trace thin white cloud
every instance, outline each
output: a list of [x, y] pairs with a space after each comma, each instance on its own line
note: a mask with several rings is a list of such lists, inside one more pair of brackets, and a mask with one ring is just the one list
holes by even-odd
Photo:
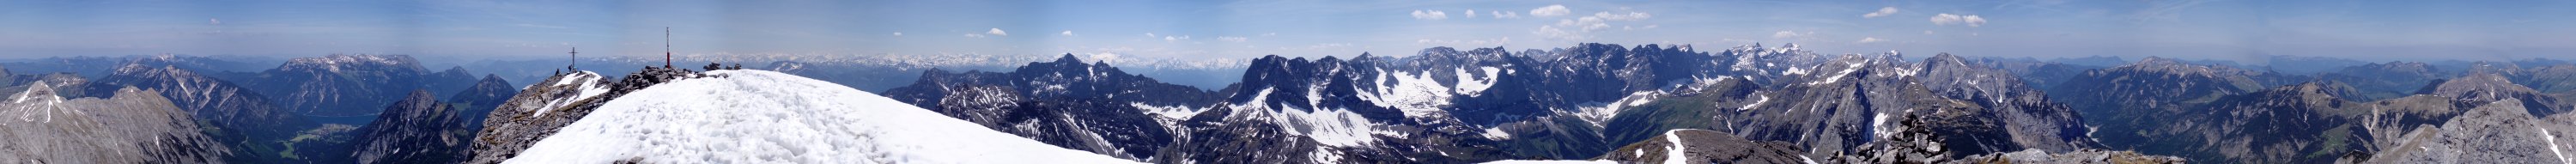
[[1060, 35], [1067, 36], [1074, 36], [1075, 34], [1071, 31], [1067, 30], [1060, 33]]
[[893, 32], [892, 35], [895, 36], [903, 36], [904, 34], [900, 32]]
[[1007, 36], [1008, 34], [1004, 31], [1000, 29], [996, 28], [992, 28], [985, 33], [988, 34], [995, 36]]
[[1446, 12], [1435, 10], [1415, 10], [1410, 14], [1414, 19], [1431, 20], [1440, 20], [1447, 18]]
[[1793, 31], [1784, 30], [1776, 32], [1772, 35], [1773, 38], [1778, 39], [1794, 38], [1799, 37], [1806, 34], [1804, 34]]
[[1476, 18], [1478, 15], [1476, 11], [1471, 9], [1463, 11], [1462, 13], [1466, 15], [1464, 16], [1467, 18]]
[[1146, 35], [1144, 36], [1148, 36], [1149, 38], [1154, 37], [1158, 37], [1158, 35], [1154, 33], [1149, 32], [1144, 34]]
[[1533, 9], [1528, 12], [1530, 16], [1546, 17], [1567, 15], [1571, 14], [1571, 10], [1562, 5], [1550, 5], [1543, 7]]
[[1930, 18], [1928, 20], [1937, 25], [1942, 25], [1963, 24], [1972, 27], [1979, 27], [1987, 21], [1978, 15], [1959, 15], [1946, 13], [1942, 13]]
[[1650, 18], [1653, 16], [1647, 13], [1639, 12], [1630, 12], [1622, 14], [1614, 14], [1610, 12], [1598, 12], [1592, 17], [1598, 17], [1609, 20], [1618, 21], [1640, 20]]
[[1248, 40], [1248, 38], [1244, 37], [1221, 36], [1220, 36], [1218, 40], [1230, 42], [1244, 42]]
[[222, 23], [219, 19], [211, 18], [210, 19], [210, 25], [221, 25]]
[[1871, 37], [1866, 37], [1862, 39], [1855, 42], [1860, 43], [1868, 43], [1883, 42], [1888, 40]]
[[962, 36], [972, 38], [984, 38], [988, 36], [981, 34], [965, 34]]
[[[1590, 38], [1590, 34], [1594, 32], [1609, 29], [1614, 26], [1609, 23], [1613, 21], [1636, 21], [1651, 18], [1652, 14], [1637, 12], [1616, 13], [1608, 12], [1600, 12], [1587, 16], [1569, 19], [1560, 19], [1556, 24], [1544, 25], [1532, 33], [1551, 39], [1577, 40]], [[1615, 26], [1625, 30], [1634, 30], [1634, 26]]]
[[1503, 11], [1488, 11], [1489, 15], [1495, 18], [1508, 19], [1516, 19], [1521, 17], [1517, 12]]
[[1182, 35], [1184, 36], [1164, 36], [1163, 39], [1167, 41], [1176, 41], [1189, 40], [1191, 36]]
[[1900, 12], [1897, 8], [1891, 7], [1884, 7], [1874, 12], [1868, 13], [1861, 15], [1865, 18], [1873, 18], [1887, 16]]

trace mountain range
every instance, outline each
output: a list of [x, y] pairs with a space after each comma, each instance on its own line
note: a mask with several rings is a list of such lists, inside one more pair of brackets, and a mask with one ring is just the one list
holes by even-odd
[[9, 157], [57, 163], [745, 163], [850, 161], [962, 163], [1093, 162], [1196, 163], [1649, 163], [2179, 163], [2503, 163], [2566, 160], [2556, 139], [2576, 125], [2576, 103], [2559, 99], [2576, 93], [2576, 63], [2542, 59], [2474, 62], [2363, 62], [2334, 58], [2271, 56], [2261, 66], [2230, 61], [2106, 57], [2054, 59], [1975, 57], [1938, 53], [1916, 59], [1897, 51], [1863, 54], [1819, 54], [1794, 45], [1747, 45], [1705, 50], [1689, 45], [1624, 45], [1589, 43], [1560, 48], [1530, 49], [1433, 47], [1411, 54], [1308, 57], [1267, 56], [1222, 64], [1126, 60], [1069, 54], [1038, 60], [906, 61], [884, 57], [817, 60], [700, 57], [691, 60], [748, 62], [750, 70], [605, 64], [563, 68], [457, 67], [435, 71], [404, 55], [339, 55], [286, 59], [266, 68], [218, 58], [176, 56], [82, 57], [3, 62], [44, 67], [36, 74], [10, 74], [5, 116], [11, 139], [49, 142], [0, 145]]

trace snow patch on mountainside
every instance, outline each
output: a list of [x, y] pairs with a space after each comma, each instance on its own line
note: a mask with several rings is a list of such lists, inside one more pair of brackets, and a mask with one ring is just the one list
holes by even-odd
[[59, 106], [65, 99], [57, 95], [53, 89], [43, 82], [37, 82], [29, 86], [26, 90], [19, 93], [12, 98], [10, 103], [17, 104], [28, 104], [8, 111], [0, 111], [5, 113], [0, 114], [19, 116], [19, 121], [32, 122], [42, 122], [49, 123], [53, 120], [53, 115], [60, 113], [66, 113], [72, 115], [89, 115], [78, 109], [70, 109]]
[[1768, 102], [1771, 99], [1766, 95], [1762, 95], [1757, 92], [1758, 100], [1752, 103], [1746, 104], [1737, 110], [1749, 110], [1753, 108]]
[[[1248, 120], [1268, 122], [1278, 125], [1291, 135], [1299, 135], [1313, 139], [1326, 146], [1337, 147], [1349, 147], [1362, 146], [1378, 141], [1371, 135], [1386, 135], [1399, 138], [1406, 137], [1407, 134], [1384, 129], [1376, 129], [1377, 125], [1360, 115], [1344, 109], [1328, 108], [1309, 110], [1268, 103], [1268, 96], [1276, 91], [1276, 88], [1264, 88], [1245, 104], [1233, 104], [1236, 113], [1229, 116], [1228, 120]], [[1310, 98], [1315, 93], [1307, 93]]]
[[1490, 139], [1503, 140], [1509, 139], [1513, 136], [1507, 131], [1503, 130], [1498, 127], [1490, 127], [1484, 129], [1483, 136]]
[[1161, 117], [1177, 120], [1187, 120], [1201, 112], [1203, 112], [1205, 109], [1182, 106], [1158, 106], [1140, 102], [1130, 103], [1130, 106], [1141, 110], [1146, 113], [1157, 114]]
[[581, 71], [570, 74], [564, 75], [565, 77], [558, 80], [551, 86], [560, 87], [566, 87], [579, 88], [572, 92], [579, 96], [569, 97], [547, 101], [545, 108], [539, 108], [531, 113], [531, 117], [542, 116], [549, 112], [582, 100], [591, 98], [612, 91], [606, 86], [600, 85], [599, 81], [603, 80], [602, 76], [590, 71]]
[[1885, 113], [1876, 113], [1871, 119], [1871, 126], [1874, 136], [1875, 137], [1884, 138], [1888, 136], [1892, 133], [1890, 129], [1886, 128], [1885, 123], [1888, 119], [1889, 115]]
[[1814, 85], [1835, 83], [1847, 76], [1863, 68], [1867, 62], [1863, 61], [1861, 62], [1855, 62], [1851, 63], [1842, 70], [1836, 73], [1835, 75], [1821, 79], [1819, 79], [1823, 81], [1816, 81], [1807, 84]]
[[989, 129], [870, 93], [831, 83], [777, 72], [742, 70], [707, 71], [711, 77], [679, 80], [642, 89], [606, 103], [586, 117], [563, 128], [556, 134], [540, 140], [508, 163], [607, 163], [625, 161], [648, 163], [1134, 163], [1093, 153], [1061, 148]]
[[2550, 147], [2551, 152], [2555, 155], [2556, 159], [2560, 159], [2563, 163], [2576, 163], [2576, 161], [2568, 161], [2568, 159], [2563, 152], [2560, 146], [2555, 141], [2556, 136], [2552, 135], [2547, 129], [2543, 128], [2539, 128], [2535, 127], [2539, 132], [2545, 140]]
[[1581, 120], [1591, 123], [1597, 127], [1606, 127], [1606, 123], [1610, 118], [1626, 109], [1647, 104], [1662, 96], [1663, 93], [1655, 91], [1638, 91], [1631, 94], [1616, 101], [1605, 104], [1589, 104], [1586, 106], [1578, 107], [1578, 113], [1573, 113]]
[[1474, 74], [1463, 68], [1459, 68], [1455, 69], [1456, 76], [1458, 84], [1455, 92], [1462, 95], [1466, 95], [1471, 97], [1478, 96], [1483, 92], [1493, 86], [1501, 71], [1499, 68], [1491, 67], [1480, 67], [1484, 72], [1485, 78], [1476, 78]]
[[1449, 98], [1453, 97], [1450, 89], [1440, 85], [1430, 75], [1398, 71], [1388, 71], [1381, 69], [1380, 72], [1387, 72], [1379, 76], [1374, 84], [1380, 85], [1374, 94], [1358, 94], [1360, 98], [1371, 101], [1378, 105], [1398, 109], [1411, 118], [1434, 118], [1445, 117], [1446, 111], [1439, 108], [1450, 105]]
[[1685, 152], [1687, 152], [1684, 145], [1684, 140], [1680, 139], [1677, 132], [1683, 129], [1675, 129], [1673, 130], [1668, 130], [1664, 135], [1670, 145], [1666, 151], [1668, 154], [1666, 158], [1665, 164], [1685, 164], [1689, 163]]

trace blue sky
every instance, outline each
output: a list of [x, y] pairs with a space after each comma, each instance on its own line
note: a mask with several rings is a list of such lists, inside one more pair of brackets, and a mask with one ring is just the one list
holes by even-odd
[[585, 54], [652, 55], [661, 52], [663, 27], [672, 28], [678, 53], [779, 53], [859, 55], [963, 53], [1003, 55], [1092, 54], [1169, 58], [1245, 58], [1273, 54], [1291, 56], [1409, 55], [1423, 48], [1438, 46], [1464, 47], [1551, 48], [1586, 42], [1627, 44], [1690, 44], [1708, 50], [1755, 43], [1793, 43], [1824, 53], [1870, 53], [1894, 50], [1924, 56], [1939, 52], [1973, 56], [2028, 56], [2044, 58], [2103, 55], [2253, 60], [2264, 55], [2327, 56], [2374, 60], [2576, 58], [2576, 48], [2576, 2], [2549, 0], [2445, 1], [2082, 1], [2065, 0], [1985, 1], [1356, 1], [1259, 0], [1245, 1], [554, 1], [90, 1], [0, 0], [0, 58], [161, 54], [314, 56], [333, 53], [381, 53], [478, 58], [551, 58], [571, 46], [583, 47]]

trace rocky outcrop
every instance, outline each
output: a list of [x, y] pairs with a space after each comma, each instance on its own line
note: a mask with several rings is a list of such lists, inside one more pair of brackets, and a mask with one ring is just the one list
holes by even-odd
[[2029, 150], [2006, 153], [1971, 156], [1945, 163], [2037, 163], [2060, 164], [2172, 164], [2187, 163], [2185, 159], [2168, 156], [2147, 155], [2129, 151], [2111, 151], [2096, 149], [2085, 149], [2074, 151], [2053, 153], [2035, 150]]
[[2327, 92], [2332, 87], [2317, 82], [2224, 97], [2209, 104], [2176, 112], [2144, 113], [2155, 118], [2140, 123], [2137, 129], [2121, 129], [2105, 128], [2097, 134], [2113, 149], [2130, 149], [2151, 154], [2173, 154], [2203, 161], [2258, 163], [2315, 163], [2332, 161], [2346, 153], [2368, 151], [2370, 136], [2362, 120], [2371, 113], [2348, 109], [2361, 104], [2340, 99]]
[[1034, 62], [1010, 72], [991, 72], [973, 71], [958, 73], [935, 70], [924, 72], [919, 83], [890, 90], [886, 93], [892, 98], [996, 130], [1067, 148], [1082, 150], [1129, 159], [1148, 159], [1174, 139], [1172, 123], [1180, 121], [1219, 101], [1219, 94], [1187, 86], [1163, 83], [1151, 78], [1127, 73], [1105, 63], [1085, 63], [1068, 54], [1052, 62]]
[[[1977, 113], [1986, 114], [1966, 117], [1993, 118], [1993, 124], [2000, 124], [2004, 135], [2009, 137], [2012, 143], [2026, 149], [2037, 149], [2051, 151], [2068, 151], [2099, 146], [2091, 140], [2082, 120], [2074, 109], [2050, 99], [2046, 93], [2028, 84], [2017, 75], [2003, 70], [1983, 66], [1996, 64], [1982, 64], [1944, 53], [1927, 59], [1920, 65], [1921, 79], [1917, 80], [1932, 92], [1946, 98], [1971, 102], [1988, 109]], [[1994, 151], [2012, 151], [2008, 148]]]
[[111, 97], [67, 99], [58, 95], [50, 84], [38, 83], [12, 94], [6, 102], [0, 102], [0, 141], [0, 158], [13, 162], [40, 163], [220, 163], [232, 150], [203, 133], [192, 117], [155, 91], [128, 87], [114, 91]]
[[1814, 163], [1816, 159], [1806, 156], [1798, 146], [1792, 143], [1775, 141], [1755, 141], [1722, 132], [1697, 129], [1675, 129], [1664, 133], [1658, 138], [1629, 144], [1594, 159], [1617, 161], [1624, 163], [1777, 163], [1781, 164], [1796, 163]]
[[2565, 122], [2546, 122], [2526, 113], [2522, 104], [2515, 101], [2496, 101], [2469, 110], [2458, 117], [2435, 128], [2423, 128], [2409, 132], [2402, 136], [2391, 136], [2391, 140], [2399, 140], [2400, 144], [2361, 160], [2346, 159], [2363, 163], [2559, 163], [2569, 161], [2563, 152], [2566, 144], [2560, 144], [2557, 140], [2572, 139], [2560, 131], [2576, 130]]
[[638, 72], [630, 73], [622, 78], [609, 79], [605, 76], [586, 71], [556, 75], [528, 87], [487, 114], [483, 129], [475, 135], [471, 153], [472, 158], [463, 163], [497, 163], [515, 156], [539, 140], [551, 135], [564, 126], [584, 117], [604, 103], [633, 91], [670, 81], [687, 78], [705, 78], [695, 71], [662, 67], [647, 67]]
[[485, 116], [520, 93], [518, 85], [514, 85], [496, 75], [486, 75], [485, 77], [463, 91], [451, 95], [447, 100], [455, 105], [465, 114], [462, 121], [468, 123], [462, 128], [471, 128], [467, 131], [479, 131], [487, 117]]
[[2456, 78], [2440, 80], [2424, 87], [2415, 94], [2446, 96], [2461, 101], [2486, 102], [2513, 99], [2520, 101], [2526, 108], [2528, 113], [2535, 115], [2551, 115], [2565, 112], [2573, 108], [2562, 103], [2558, 98], [2541, 93], [2531, 88], [2513, 83], [2506, 76], [2494, 73], [2478, 72]]
[[291, 140], [304, 130], [313, 129], [322, 125], [294, 112], [273, 104], [272, 99], [236, 84], [159, 60], [138, 60], [124, 66], [82, 88], [90, 94], [86, 97], [110, 97], [113, 91], [128, 87], [160, 91], [161, 96], [168, 98], [182, 110], [191, 112], [196, 120], [202, 121], [209, 134], [228, 146], [240, 151], [232, 154], [227, 161], [240, 162], [280, 162], [292, 160], [278, 152], [289, 150], [296, 150], [295, 146], [315, 146], [315, 144], [281, 145], [276, 142]]
[[357, 136], [352, 143], [356, 144], [349, 156], [357, 163], [458, 163], [466, 159], [474, 130], [480, 128], [467, 128], [466, 118], [485, 113], [466, 113], [450, 104], [441, 102], [424, 90], [415, 91], [386, 109], [386, 113], [381, 115], [370, 125], [356, 130]]

